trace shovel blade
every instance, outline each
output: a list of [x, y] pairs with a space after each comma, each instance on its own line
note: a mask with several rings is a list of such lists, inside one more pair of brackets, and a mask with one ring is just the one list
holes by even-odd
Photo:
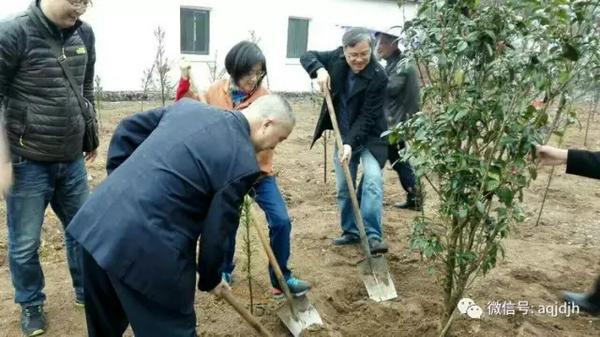
[[322, 320], [319, 314], [305, 295], [291, 299], [292, 303], [298, 314], [296, 319], [290, 308], [288, 303], [283, 304], [277, 311], [278, 316], [294, 337], [302, 336], [302, 331], [313, 329], [323, 324]]
[[389, 270], [385, 257], [381, 255], [377, 255], [359, 262], [358, 267], [361, 278], [367, 289], [369, 297], [377, 302], [380, 302], [392, 299], [397, 298], [397, 293], [392, 279]]

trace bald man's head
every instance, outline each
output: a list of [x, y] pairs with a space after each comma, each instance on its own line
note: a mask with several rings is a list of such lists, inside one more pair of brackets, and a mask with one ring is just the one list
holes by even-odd
[[247, 115], [252, 114], [256, 114], [266, 118], [269, 117], [289, 124], [293, 127], [295, 124], [295, 117], [291, 105], [283, 97], [273, 94], [260, 97], [256, 100], [247, 108], [243, 111]]
[[243, 111], [249, 122], [251, 130], [251, 139], [257, 152], [267, 149], [274, 149], [276, 145], [286, 139], [292, 131], [295, 125], [296, 118], [291, 106], [285, 99], [278, 95], [266, 95], [259, 98]]

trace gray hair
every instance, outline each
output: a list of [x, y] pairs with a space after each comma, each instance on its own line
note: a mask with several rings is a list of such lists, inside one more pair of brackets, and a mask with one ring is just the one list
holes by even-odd
[[259, 98], [250, 105], [246, 110], [248, 112], [255, 113], [264, 118], [269, 117], [287, 124], [294, 126], [296, 121], [296, 116], [289, 102], [280, 95], [270, 94]]
[[357, 44], [364, 41], [368, 42], [370, 47], [373, 49], [374, 42], [373, 37], [371, 33], [368, 29], [360, 27], [355, 27], [350, 29], [345, 32], [342, 38], [342, 45], [344, 48], [349, 47], [353, 47]]

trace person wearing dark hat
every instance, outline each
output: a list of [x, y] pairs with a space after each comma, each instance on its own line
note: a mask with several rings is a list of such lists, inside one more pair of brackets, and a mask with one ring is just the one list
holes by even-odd
[[[388, 82], [385, 92], [384, 110], [389, 127], [391, 128], [410, 119], [419, 109], [419, 85], [415, 66], [408, 61], [402, 54], [398, 46], [398, 41], [401, 31], [401, 27], [395, 26], [384, 32], [376, 32], [378, 56], [386, 61], [385, 70], [388, 76]], [[388, 148], [388, 159], [399, 176], [400, 182], [407, 195], [406, 202], [394, 204], [396, 208], [404, 209], [421, 210], [423, 199], [418, 187], [417, 180], [409, 162], [400, 159], [399, 152], [406, 146], [403, 139], [397, 144], [390, 144]]]

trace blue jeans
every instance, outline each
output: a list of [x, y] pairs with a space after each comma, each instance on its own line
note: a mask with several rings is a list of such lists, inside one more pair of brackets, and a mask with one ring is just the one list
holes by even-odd
[[[45, 283], [38, 252], [40, 245], [41, 230], [46, 208], [49, 203], [65, 228], [86, 199], [89, 193], [87, 182], [87, 175], [83, 158], [68, 162], [39, 162], [29, 160], [17, 155], [13, 155], [14, 184], [7, 198], [8, 248], [9, 260], [12, 282], [15, 289], [15, 302], [23, 306], [38, 305], [44, 303], [45, 297], [43, 290]], [[65, 233], [65, 241], [68, 264], [75, 290], [75, 295], [78, 300], [84, 300], [81, 267], [81, 248], [68, 233]]]
[[[285, 202], [278, 187], [275, 176], [267, 176], [260, 179], [253, 187], [250, 194], [265, 213], [269, 228], [270, 244], [279, 265], [285, 278], [288, 279], [293, 275], [288, 267], [288, 263], [291, 248], [290, 244], [291, 222]], [[234, 269], [235, 237], [228, 239], [225, 264], [223, 271], [225, 272], [232, 273]], [[273, 270], [269, 265], [269, 273], [272, 285], [278, 287], [278, 283]]]
[[[363, 148], [353, 153], [349, 165], [350, 170], [354, 186], [356, 186], [356, 178], [359, 162], [362, 166], [363, 170], [363, 175], [361, 181], [360, 195], [357, 196], [360, 206], [360, 210], [365, 226], [365, 230], [368, 238], [382, 239], [382, 233], [381, 227], [383, 212], [383, 174], [380, 165], [376, 159], [368, 149]], [[359, 231], [354, 216], [352, 203], [349, 189], [346, 183], [346, 178], [339, 159], [337, 148], [334, 154], [334, 164], [336, 176], [337, 200], [338, 205], [341, 215], [341, 226], [343, 235], [348, 235], [359, 236]]]

